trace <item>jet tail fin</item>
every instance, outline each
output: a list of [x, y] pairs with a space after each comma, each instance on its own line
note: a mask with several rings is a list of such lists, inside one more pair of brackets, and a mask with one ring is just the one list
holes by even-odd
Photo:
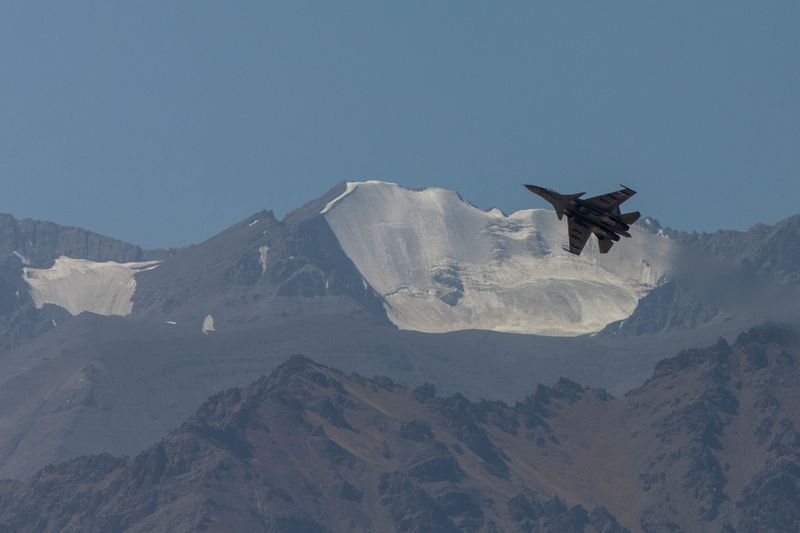
[[641, 217], [640, 213], [637, 211], [635, 212], [631, 212], [621, 215], [622, 221], [626, 224], [631, 225], [637, 221]]

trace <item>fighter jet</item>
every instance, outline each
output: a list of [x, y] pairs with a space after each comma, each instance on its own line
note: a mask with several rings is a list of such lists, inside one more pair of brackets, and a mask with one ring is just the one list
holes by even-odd
[[629, 228], [640, 216], [640, 212], [620, 213], [619, 205], [634, 195], [635, 191], [623, 185], [621, 190], [586, 199], [579, 198], [586, 193], [562, 194], [546, 188], [525, 184], [527, 189], [545, 199], [554, 206], [559, 220], [566, 214], [568, 221], [569, 245], [563, 249], [575, 255], [580, 255], [590, 235], [594, 233], [598, 241], [600, 254], [607, 254], [615, 242], [620, 240], [620, 236], [630, 237]]

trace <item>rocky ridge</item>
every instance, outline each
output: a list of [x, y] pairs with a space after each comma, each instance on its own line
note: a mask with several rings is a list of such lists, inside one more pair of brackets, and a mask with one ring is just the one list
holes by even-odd
[[670, 278], [643, 297], [629, 317], [609, 324], [600, 334], [607, 335], [631, 336], [690, 330], [736, 318], [745, 318], [753, 323], [765, 320], [766, 315], [791, 317], [797, 313], [792, 309], [800, 294], [800, 215], [795, 215], [770, 226], [760, 224], [746, 231], [731, 231], [723, 230], [711, 233], [685, 232], [662, 228], [656, 220], [646, 217], [636, 224], [649, 232], [661, 232], [675, 242], [679, 252], [675, 261], [675, 268]]
[[790, 327], [767, 325], [750, 329], [730, 344], [721, 339], [709, 348], [687, 351], [658, 363], [650, 381], [620, 398], [563, 379], [551, 387], [539, 386], [533, 394], [514, 404], [438, 396], [432, 384], [408, 390], [389, 379], [347, 375], [298, 355], [246, 388], [228, 390], [212, 397], [186, 423], [146, 451], [130, 459], [104, 455], [84, 457], [44, 469], [28, 480], [0, 483], [0, 524], [13, 531], [263, 530], [268, 531], [616, 531], [791, 531], [800, 527], [800, 472], [797, 468], [800, 372], [800, 336]]
[[388, 324], [380, 298], [365, 281], [342, 250], [335, 236], [319, 212], [327, 199], [335, 197], [345, 185], [340, 184], [321, 197], [290, 213], [281, 221], [270, 211], [259, 212], [204, 242], [184, 249], [160, 264], [159, 268], [138, 274], [133, 315], [134, 319], [200, 323], [207, 314], [212, 314], [217, 324], [236, 324], [267, 316], [284, 316], [308, 314], [334, 314], [357, 315], [368, 321]]
[[175, 250], [150, 250], [79, 228], [59, 225], [51, 222], [28, 219], [19, 220], [8, 214], [0, 214], [0, 353], [48, 330], [69, 317], [69, 313], [55, 306], [46, 305], [40, 310], [35, 306], [23, 277], [25, 267], [50, 268], [59, 256], [96, 261], [109, 261], [124, 262], [159, 260], [170, 256]]

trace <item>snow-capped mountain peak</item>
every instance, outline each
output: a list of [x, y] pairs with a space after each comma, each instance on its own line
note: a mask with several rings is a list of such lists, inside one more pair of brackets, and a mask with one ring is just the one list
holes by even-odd
[[673, 257], [673, 244], [667, 237], [632, 227], [632, 238], [605, 255], [600, 255], [593, 237], [579, 258], [561, 250], [566, 238], [566, 222], [557, 220], [554, 212], [544, 209], [528, 209], [505, 215], [498, 209], [484, 211], [463, 200], [456, 192], [438, 188], [416, 190], [381, 181], [348, 182], [344, 191], [321, 210], [344, 250], [367, 281], [383, 297], [388, 316], [399, 328], [431, 332], [478, 329], [557, 335], [573, 335], [594, 332], [611, 322], [630, 316], [638, 300], [668, 275]]

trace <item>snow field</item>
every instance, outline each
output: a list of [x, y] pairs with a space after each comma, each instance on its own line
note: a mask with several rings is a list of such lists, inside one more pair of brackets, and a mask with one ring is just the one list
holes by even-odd
[[580, 257], [561, 250], [567, 239], [566, 219], [560, 222], [552, 211], [541, 209], [522, 210], [507, 216], [495, 208], [486, 212], [462, 200], [455, 192], [436, 188], [412, 190], [388, 182], [349, 182], [345, 191], [321, 210], [344, 250], [368, 283], [384, 297], [387, 315], [399, 328], [430, 332], [477, 329], [550, 335], [575, 335], [596, 332], [609, 323], [631, 315], [639, 299], [668, 276], [673, 258], [673, 244], [666, 236], [650, 233], [633, 226], [631, 239], [623, 239], [608, 255], [600, 255], [593, 236]]
[[22, 276], [29, 286], [31, 296], [36, 306], [40, 308], [47, 304], [53, 304], [64, 308], [73, 315], [86, 311], [98, 314], [126, 316], [132, 312], [132, 300], [136, 287], [135, 276], [138, 272], [158, 267], [158, 261], [121, 263], [113, 262], [98, 262], [61, 256], [55, 260], [54, 265], [48, 269], [24, 267]]

